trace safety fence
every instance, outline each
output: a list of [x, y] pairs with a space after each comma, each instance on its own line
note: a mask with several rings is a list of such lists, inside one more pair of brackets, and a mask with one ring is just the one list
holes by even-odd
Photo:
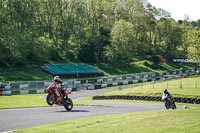
[[[187, 77], [191, 75], [193, 75], [200, 74], [200, 68], [192, 68], [190, 69], [183, 69], [161, 73], [149, 72], [139, 73], [120, 75], [118, 75], [110, 77], [101, 77], [97, 79], [77, 80], [78, 79], [72, 80], [64, 80], [64, 87], [71, 91], [75, 91], [79, 89], [89, 89], [87, 90], [99, 89], [108, 87], [126, 85], [130, 84], [141, 83], [151, 81], [153, 82], [157, 80], [166, 80], [183, 77]], [[12, 81], [14, 82], [5, 83], [1, 83], [0, 81], [0, 95], [8, 95], [27, 94], [31, 94], [44, 93], [45, 90], [52, 81]]]

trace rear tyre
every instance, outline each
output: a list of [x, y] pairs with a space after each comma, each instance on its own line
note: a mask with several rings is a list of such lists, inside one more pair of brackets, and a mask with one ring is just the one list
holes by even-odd
[[176, 109], [176, 105], [174, 101], [173, 103], [173, 105], [172, 109]]
[[71, 111], [73, 107], [73, 103], [71, 99], [70, 98], [66, 98], [68, 99], [65, 99], [65, 103], [64, 107], [67, 111]]

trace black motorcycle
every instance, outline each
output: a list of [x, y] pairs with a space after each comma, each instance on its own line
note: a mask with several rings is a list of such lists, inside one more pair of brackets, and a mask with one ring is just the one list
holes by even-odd
[[165, 104], [166, 109], [171, 109], [169, 108], [176, 109], [176, 105], [174, 99], [172, 97], [168, 97], [168, 96], [163, 94], [162, 99], [162, 100]]

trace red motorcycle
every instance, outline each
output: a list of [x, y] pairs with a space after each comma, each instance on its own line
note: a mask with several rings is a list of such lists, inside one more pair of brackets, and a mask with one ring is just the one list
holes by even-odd
[[61, 87], [57, 87], [56, 83], [51, 83], [53, 84], [50, 84], [46, 90], [47, 94], [48, 93], [46, 97], [46, 101], [48, 105], [52, 106], [54, 104], [61, 106], [65, 106], [63, 107], [68, 111], [72, 110], [73, 106], [73, 102], [72, 101], [68, 96], [68, 94], [72, 93], [66, 89]]

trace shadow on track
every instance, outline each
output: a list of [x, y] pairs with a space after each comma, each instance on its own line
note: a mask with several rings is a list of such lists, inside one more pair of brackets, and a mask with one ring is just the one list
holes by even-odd
[[91, 112], [87, 110], [72, 110], [70, 111], [64, 110], [60, 111], [55, 111], [58, 112]]

